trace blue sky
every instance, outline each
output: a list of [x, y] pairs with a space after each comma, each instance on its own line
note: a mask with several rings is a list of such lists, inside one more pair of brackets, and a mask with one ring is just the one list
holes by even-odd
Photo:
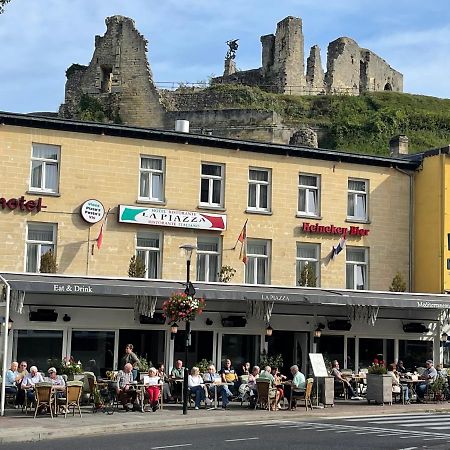
[[56, 111], [64, 98], [65, 70], [73, 63], [88, 64], [92, 56], [95, 34], [103, 35], [106, 29], [104, 22], [105, 17], [118, 14], [134, 18], [137, 28], [149, 41], [149, 58], [154, 80], [158, 82], [191, 82], [206, 81], [210, 75], [221, 75], [226, 48], [225, 41], [234, 38], [240, 38], [236, 62], [239, 69], [257, 68], [262, 64], [259, 36], [275, 32], [277, 22], [289, 15], [302, 18], [306, 54], [312, 45], [317, 44], [322, 48], [322, 61], [326, 64], [326, 49], [329, 42], [341, 36], [347, 36], [356, 40], [360, 46], [371, 49], [404, 74], [404, 91], [450, 99], [450, 8], [447, 0], [422, 1], [414, 0], [229, 0], [92, 0], [12, 0], [0, 18], [0, 110], [17, 112]]

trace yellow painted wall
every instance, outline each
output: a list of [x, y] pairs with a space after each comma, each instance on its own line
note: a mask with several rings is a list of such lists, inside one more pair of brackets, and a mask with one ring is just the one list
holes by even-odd
[[[414, 207], [415, 217], [414, 250], [414, 289], [419, 292], [428, 292], [441, 293], [443, 288], [441, 277], [442, 269], [444, 262], [442, 257], [443, 235], [442, 225], [443, 221], [442, 201], [443, 189], [443, 164], [445, 164], [445, 155], [437, 155], [423, 159], [423, 170], [418, 171], [415, 176], [415, 198]], [[447, 175], [446, 180], [450, 179]], [[446, 168], [446, 172], [450, 169]]]
[[[27, 194], [32, 142], [61, 145], [60, 197], [43, 196], [47, 209], [37, 214], [0, 210], [0, 234], [3, 242], [0, 248], [0, 270], [24, 271], [26, 220], [58, 223], [57, 256], [60, 273], [86, 275], [126, 276], [130, 257], [134, 254], [136, 232], [155, 228], [117, 223], [117, 204], [137, 205], [140, 155], [160, 155], [166, 158], [165, 208], [196, 210], [199, 202], [200, 167], [202, 161], [225, 164], [225, 206], [229, 229], [223, 233], [223, 265], [230, 265], [238, 270], [233, 282], [244, 282], [244, 266], [239, 260], [239, 250], [231, 251], [244, 223], [248, 218], [248, 237], [272, 240], [271, 284], [295, 286], [296, 282], [295, 266], [296, 242], [320, 242], [322, 258], [327, 255], [340, 236], [303, 235], [300, 228], [305, 219], [296, 217], [298, 172], [321, 174], [321, 224], [341, 226], [358, 225], [371, 230], [369, 236], [361, 238], [349, 238], [347, 245], [369, 247], [370, 289], [387, 290], [396, 272], [401, 272], [408, 280], [409, 177], [391, 168], [322, 161], [180, 144], [19, 127], [1, 126], [0, 131], [0, 156], [1, 160], [0, 195], [7, 198], [25, 195], [28, 200], [43, 195]], [[272, 168], [272, 215], [246, 214], [248, 167]], [[171, 228], [159, 228], [163, 233], [163, 279], [184, 279], [184, 261], [178, 245], [196, 241], [197, 231]], [[369, 179], [369, 224], [347, 223], [347, 177]], [[107, 208], [113, 207], [107, 226], [102, 249], [91, 255], [89, 246], [98, 235], [100, 224], [89, 227], [79, 216], [79, 206], [89, 198], [99, 199]], [[345, 288], [345, 252], [321, 271], [322, 287]]]

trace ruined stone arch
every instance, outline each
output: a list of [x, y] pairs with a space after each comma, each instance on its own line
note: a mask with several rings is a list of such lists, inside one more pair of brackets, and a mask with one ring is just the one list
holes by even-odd
[[384, 91], [392, 91], [393, 89], [392, 90], [392, 85], [388, 82], [387, 82], [384, 87]]

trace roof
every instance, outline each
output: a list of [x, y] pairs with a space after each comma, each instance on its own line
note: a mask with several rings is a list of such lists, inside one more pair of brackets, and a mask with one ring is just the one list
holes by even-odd
[[[198, 295], [208, 300], [229, 301], [244, 301], [244, 300], [273, 302], [278, 304], [348, 306], [376, 306], [387, 308], [438, 309], [450, 309], [450, 296], [441, 294], [406, 293], [375, 291], [358, 291], [334, 289], [299, 287], [289, 287], [269, 285], [254, 285], [219, 283], [210, 283], [194, 282]], [[175, 291], [184, 289], [184, 283], [179, 281], [124, 278], [90, 277], [84, 277], [48, 274], [31, 274], [2, 272], [0, 276], [0, 283], [4, 279], [10, 286], [12, 290], [21, 291], [28, 293], [64, 295], [115, 296], [122, 296], [133, 297], [139, 295], [153, 296], [167, 298]]]
[[254, 152], [314, 159], [387, 167], [396, 167], [406, 170], [415, 170], [421, 162], [416, 159], [407, 157], [398, 158], [352, 153], [340, 151], [252, 141], [234, 139], [157, 129], [143, 128], [131, 126], [110, 124], [63, 119], [29, 114], [22, 114], [6, 112], [0, 112], [0, 123], [8, 125], [80, 133], [86, 133], [118, 137], [139, 139], [151, 141], [159, 141], [190, 144], [195, 145]]

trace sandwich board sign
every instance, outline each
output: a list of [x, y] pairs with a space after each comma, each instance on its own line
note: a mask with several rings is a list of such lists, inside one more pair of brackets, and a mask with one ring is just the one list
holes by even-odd
[[315, 377], [328, 377], [329, 375], [325, 365], [324, 359], [322, 353], [309, 353], [309, 356], [313, 372]]

